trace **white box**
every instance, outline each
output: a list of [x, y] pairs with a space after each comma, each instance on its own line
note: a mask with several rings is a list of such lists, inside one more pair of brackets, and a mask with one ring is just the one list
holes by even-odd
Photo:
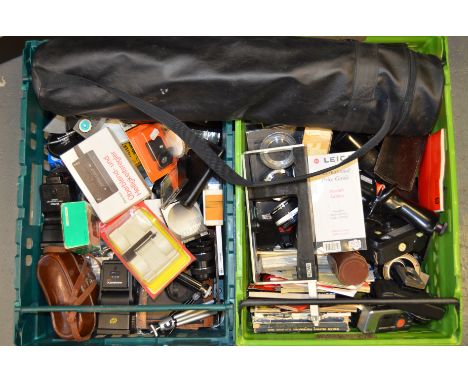
[[100, 219], [104, 223], [119, 215], [135, 204], [149, 197], [150, 192], [140, 173], [131, 163], [113, 134], [109, 128], [105, 127], [65, 153], [60, 157]]
[[[355, 160], [343, 167], [313, 178], [309, 182], [309, 188], [312, 201], [313, 218], [316, 244], [316, 254], [363, 250], [367, 248], [361, 189], [358, 162]], [[339, 163], [353, 153], [351, 152], [317, 155], [308, 156], [309, 172], [315, 172]]]

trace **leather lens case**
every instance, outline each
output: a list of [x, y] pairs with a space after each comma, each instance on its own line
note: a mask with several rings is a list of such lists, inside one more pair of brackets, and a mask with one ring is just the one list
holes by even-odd
[[[37, 274], [38, 280], [49, 306], [74, 305], [95, 305], [98, 297], [95, 277], [87, 261], [81, 256], [73, 254], [62, 247], [44, 247], [43, 254], [38, 263]], [[67, 340], [84, 341], [90, 338], [96, 325], [97, 319], [96, 313], [62, 312], [51, 312], [52, 324], [55, 333], [61, 338]]]

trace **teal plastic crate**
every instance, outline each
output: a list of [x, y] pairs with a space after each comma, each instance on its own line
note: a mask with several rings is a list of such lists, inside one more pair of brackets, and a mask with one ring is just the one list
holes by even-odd
[[[16, 268], [16, 278], [15, 282], [16, 298], [14, 309], [14, 344], [19, 345], [76, 345], [76, 342], [62, 340], [56, 336], [52, 329], [50, 311], [67, 311], [96, 312], [186, 310], [187, 305], [145, 306], [89, 306], [49, 307], [42, 294], [36, 276], [36, 268], [41, 252], [40, 246], [42, 218], [39, 191], [39, 187], [48, 171], [43, 128], [53, 116], [41, 108], [33, 91], [31, 81], [31, 61], [35, 50], [43, 41], [28, 41], [23, 52], [22, 90], [23, 94], [21, 102], [21, 136], [19, 154], [20, 174], [18, 180], [18, 216], [16, 230], [17, 253], [15, 258]], [[190, 309], [206, 309], [224, 312], [224, 321], [219, 327], [194, 331], [176, 330], [170, 337], [146, 337], [132, 336], [116, 338], [93, 338], [82, 345], [229, 345], [233, 343], [234, 310], [235, 232], [234, 189], [232, 185], [224, 185], [225, 198], [223, 231], [225, 271], [224, 281], [222, 288], [225, 303], [209, 305], [191, 305]], [[230, 122], [224, 124], [223, 139], [225, 146], [225, 161], [229, 166], [234, 167], [234, 143], [233, 126]]]
[[[441, 236], [434, 235], [432, 239], [422, 268], [431, 275], [427, 291], [438, 297], [454, 297], [460, 300], [460, 306], [447, 306], [447, 312], [442, 320], [416, 326], [407, 331], [371, 334], [363, 334], [356, 329], [346, 333], [253, 333], [250, 315], [246, 308], [236, 314], [236, 345], [243, 345], [447, 345], [456, 345], [461, 343], [463, 322], [462, 317], [463, 308], [461, 298], [461, 271], [459, 245], [458, 203], [454, 129], [452, 121], [451, 88], [450, 72], [448, 58], [448, 43], [446, 37], [398, 37], [367, 37], [366, 43], [405, 43], [411, 49], [424, 53], [435, 55], [442, 59], [445, 79], [444, 96], [438, 120], [433, 131], [445, 128], [446, 146], [446, 164], [444, 184], [445, 194], [445, 210], [441, 215], [443, 221], [448, 222], [448, 228], [445, 234]], [[236, 273], [236, 304], [247, 298], [247, 287], [251, 279], [250, 257], [248, 253], [246, 228], [245, 195], [243, 188], [236, 186], [236, 215], [238, 231], [236, 245], [237, 260]], [[235, 121], [236, 148], [235, 163], [237, 173], [242, 173], [241, 155], [245, 150], [245, 124], [241, 121]]]

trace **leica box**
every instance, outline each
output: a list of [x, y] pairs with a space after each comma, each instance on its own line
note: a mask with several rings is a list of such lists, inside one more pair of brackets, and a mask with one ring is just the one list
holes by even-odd
[[106, 222], [120, 214], [135, 204], [149, 197], [150, 192], [140, 174], [125, 154], [116, 138], [109, 128], [103, 128], [79, 144], [62, 155], [61, 158], [85, 196], [102, 222]]
[[[366, 249], [365, 228], [358, 163], [356, 160], [342, 167], [313, 178], [309, 182], [309, 190], [312, 201], [313, 217], [317, 254], [362, 250]], [[317, 155], [308, 156], [309, 172], [315, 172], [337, 164], [353, 153], [351, 152]]]

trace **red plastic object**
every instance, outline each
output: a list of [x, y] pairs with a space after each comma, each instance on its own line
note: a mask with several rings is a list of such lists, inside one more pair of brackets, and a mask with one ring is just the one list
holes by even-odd
[[443, 129], [429, 136], [427, 142], [420, 169], [419, 177], [418, 190], [419, 204], [424, 207], [435, 212], [439, 212], [444, 210], [443, 183], [445, 167], [445, 130]]

